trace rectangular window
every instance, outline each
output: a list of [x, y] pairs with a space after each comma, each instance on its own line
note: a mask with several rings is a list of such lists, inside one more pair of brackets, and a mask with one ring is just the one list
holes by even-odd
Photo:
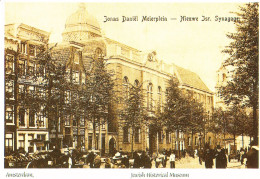
[[191, 139], [192, 138], [188, 137], [188, 146], [191, 146]]
[[14, 56], [9, 54], [7, 56], [6, 54], [5, 63], [5, 72], [6, 74], [10, 74], [14, 72]]
[[45, 141], [45, 139], [46, 135], [44, 134], [37, 134], [37, 139], [40, 140]]
[[46, 96], [46, 91], [42, 88], [38, 88], [38, 91], [40, 98], [44, 99]]
[[70, 135], [70, 131], [71, 131], [69, 127], [66, 127], [65, 130], [65, 135]]
[[58, 121], [58, 131], [60, 134], [61, 128], [61, 118], [59, 116]]
[[73, 126], [76, 127], [77, 125], [77, 120], [75, 119], [73, 119]]
[[198, 144], [198, 139], [199, 138], [195, 137], [195, 146], [199, 145]]
[[6, 123], [14, 123], [14, 106], [12, 105], [9, 106], [8, 104], [6, 107], [6, 113], [5, 117]]
[[159, 143], [161, 143], [162, 145], [163, 141], [163, 131], [159, 131], [158, 133]]
[[83, 116], [81, 116], [80, 119], [80, 126], [83, 126], [81, 127], [85, 126], [85, 121]]
[[34, 153], [34, 150], [32, 141], [34, 138], [34, 134], [28, 134], [28, 145], [29, 143], [28, 149], [28, 153]]
[[14, 98], [14, 81], [13, 80], [9, 80], [5, 82], [5, 86], [6, 90], [5, 97], [8, 98]]
[[86, 80], [85, 73], [82, 73], [82, 83], [83, 85], [86, 84]]
[[65, 121], [65, 126], [70, 126], [70, 120], [69, 116], [66, 116], [64, 117]]
[[28, 66], [28, 74], [30, 75], [34, 75], [35, 73], [35, 62], [34, 61], [30, 61], [29, 65]]
[[35, 45], [30, 44], [29, 47], [29, 55], [31, 56], [35, 56], [36, 54], [36, 49]]
[[81, 145], [82, 147], [85, 146], [85, 134], [83, 135], [81, 135]]
[[12, 151], [13, 151], [13, 134], [12, 133], [9, 133], [5, 134], [5, 152], [8, 153]]
[[24, 150], [25, 144], [25, 135], [23, 134], [19, 134], [18, 136], [18, 140], [19, 148], [23, 148]]
[[89, 134], [88, 137], [88, 149], [91, 150], [92, 148], [92, 134]]
[[44, 127], [45, 125], [45, 116], [44, 112], [40, 112], [42, 113], [39, 113], [37, 122], [37, 126], [40, 127]]
[[35, 112], [34, 111], [30, 111], [29, 114], [29, 127], [35, 127]]
[[171, 133], [168, 131], [166, 131], [166, 142], [167, 144], [171, 143]]
[[130, 142], [130, 131], [129, 130], [131, 129], [126, 126], [123, 128], [123, 142], [128, 143]]
[[209, 146], [210, 145], [212, 145], [212, 141], [210, 136], [208, 139]]
[[93, 129], [93, 123], [92, 122], [88, 122], [88, 129]]
[[78, 135], [73, 135], [73, 147], [75, 147], [76, 149], [78, 140]]
[[140, 143], [141, 139], [141, 129], [140, 128], [136, 128], [135, 131], [135, 136], [134, 134], [135, 138], [135, 143]]
[[23, 85], [19, 85], [19, 90], [18, 97], [20, 100], [24, 100], [25, 98], [25, 86]]
[[101, 129], [104, 130], [105, 128], [105, 124], [103, 122], [101, 125]]
[[79, 73], [78, 72], [74, 72], [72, 78], [72, 79], [75, 84], [79, 84]]
[[19, 126], [25, 126], [25, 110], [24, 109], [20, 109], [19, 112]]
[[35, 86], [29, 86], [29, 94], [31, 95], [35, 95], [35, 88], [36, 90]]
[[27, 44], [25, 43], [21, 43], [21, 53], [23, 54], [27, 54]]
[[65, 91], [65, 103], [68, 104], [70, 103], [71, 99], [71, 92], [69, 91]]
[[37, 134], [37, 140], [41, 140], [42, 142], [42, 143], [37, 144], [37, 150], [40, 151], [45, 150], [45, 146], [43, 142], [46, 141], [45, 140], [46, 136], [45, 134]]
[[22, 76], [26, 75], [26, 67], [27, 63], [25, 59], [20, 59], [18, 63], [19, 63], [18, 66], [18, 71], [20, 76]]

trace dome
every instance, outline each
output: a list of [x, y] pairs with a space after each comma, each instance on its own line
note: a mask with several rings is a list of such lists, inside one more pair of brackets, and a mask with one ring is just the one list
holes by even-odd
[[68, 41], [74, 40], [77, 41], [81, 41], [85, 39], [88, 39], [92, 37], [100, 37], [101, 35], [101, 30], [98, 21], [93, 16], [88, 13], [84, 4], [85, 3], [81, 3], [79, 6], [79, 8], [77, 11], [67, 18], [65, 26], [65, 29], [62, 35], [63, 35], [63, 40]]

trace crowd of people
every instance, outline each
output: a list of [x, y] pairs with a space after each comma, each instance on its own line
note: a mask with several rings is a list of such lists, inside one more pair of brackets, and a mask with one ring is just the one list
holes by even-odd
[[[227, 164], [231, 161], [231, 157], [232, 156], [228, 155], [227, 149], [224, 149], [219, 146], [221, 145], [218, 145], [215, 150], [211, 149], [208, 147], [204, 149], [197, 151], [199, 159], [199, 162], [201, 165], [203, 160], [205, 163], [205, 168], [213, 168], [214, 163], [213, 160], [215, 160], [215, 168], [220, 168], [222, 169], [227, 168]], [[258, 155], [259, 153], [259, 149], [257, 143], [253, 141], [254, 142], [251, 142], [249, 150], [246, 147], [245, 149], [241, 148], [241, 149], [236, 151], [234, 159], [237, 159], [241, 164], [242, 165], [246, 165], [247, 168], [259, 168], [258, 163], [259, 159]]]
[[[5, 168], [145, 168], [175, 168], [175, 161], [188, 156], [194, 158], [199, 158], [199, 162], [202, 166], [203, 162], [206, 168], [213, 168], [215, 162], [215, 168], [220, 168], [222, 169], [227, 168], [228, 162], [230, 162], [227, 150], [222, 148], [218, 145], [215, 149], [210, 149], [207, 145], [204, 149], [186, 150], [181, 151], [171, 150], [167, 151], [165, 149], [158, 153], [151, 153], [147, 151], [134, 151], [133, 154], [129, 152], [124, 152], [120, 150], [111, 155], [101, 156], [99, 150], [94, 150], [83, 153], [75, 149], [71, 150], [67, 149], [62, 153], [60, 149], [55, 148], [49, 152], [36, 152], [30, 155], [24, 151], [20, 151], [14, 152], [10, 155], [5, 157]], [[241, 149], [237, 152], [238, 160], [242, 165], [246, 165], [247, 168], [258, 168], [258, 155], [259, 147], [252, 142], [250, 149]], [[167, 164], [168, 161], [169, 167]]]

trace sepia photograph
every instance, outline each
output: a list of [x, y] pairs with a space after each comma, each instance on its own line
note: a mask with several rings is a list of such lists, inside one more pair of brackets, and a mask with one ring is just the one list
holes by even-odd
[[173, 2], [122, 2], [56, 1], [52, 2], [36, 1], [7, 1], [1, 2], [1, 30], [2, 82], [1, 107], [3, 115], [1, 141], [2, 175], [6, 178], [27, 177], [34, 178], [59, 177], [96, 178], [136, 178], [214, 178], [217, 172], [222, 177], [238, 177], [246, 171], [251, 178], [259, 172], [259, 13], [259, 2], [206, 3], [202, 2], [189, 3]]

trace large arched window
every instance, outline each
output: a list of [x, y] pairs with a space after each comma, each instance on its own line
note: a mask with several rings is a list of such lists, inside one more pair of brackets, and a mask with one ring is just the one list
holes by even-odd
[[123, 92], [125, 95], [126, 99], [130, 98], [129, 97], [129, 81], [127, 76], [125, 76], [123, 80]]
[[126, 126], [124, 126], [123, 129], [123, 142], [125, 143], [129, 143], [130, 141], [130, 128]]
[[158, 86], [158, 107], [160, 110], [161, 112], [162, 108], [162, 91], [161, 86]]
[[153, 108], [153, 94], [152, 90], [153, 92], [153, 87], [152, 83], [148, 83], [150, 84], [147, 86], [147, 108], [148, 110], [152, 110]]
[[137, 88], [139, 85], [139, 81], [137, 80], [135, 80], [134, 84]]
[[97, 59], [101, 59], [103, 57], [103, 53], [101, 48], [97, 48], [95, 51], [94, 58]]

